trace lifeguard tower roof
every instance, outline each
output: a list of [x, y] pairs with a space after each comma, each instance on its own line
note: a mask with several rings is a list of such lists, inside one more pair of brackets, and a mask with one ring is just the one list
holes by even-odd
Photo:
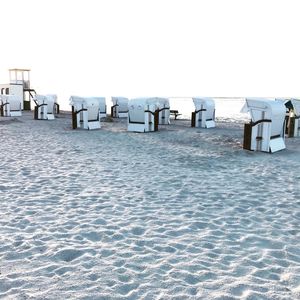
[[10, 71], [30, 71], [30, 69], [14, 68], [10, 69], [8, 70]]

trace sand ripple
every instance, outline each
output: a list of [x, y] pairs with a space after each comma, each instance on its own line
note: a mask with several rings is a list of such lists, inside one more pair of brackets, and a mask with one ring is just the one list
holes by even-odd
[[25, 115], [18, 121], [6, 122], [0, 126], [1, 142], [0, 216], [0, 298], [15, 299], [263, 299], [300, 299], [300, 195], [299, 176], [300, 158], [300, 139], [287, 140], [288, 150], [272, 155], [243, 151], [241, 147], [242, 139], [242, 124], [219, 123], [219, 128], [208, 130], [187, 128], [187, 122], [180, 121], [153, 134], [128, 133], [124, 122], [103, 123], [103, 129], [94, 131], [71, 131], [69, 118], [63, 116], [53, 122], [33, 121], [31, 115]]

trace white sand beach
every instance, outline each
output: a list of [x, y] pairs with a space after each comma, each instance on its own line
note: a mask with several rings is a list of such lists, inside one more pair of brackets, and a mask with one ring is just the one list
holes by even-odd
[[102, 129], [93, 131], [71, 130], [71, 114], [62, 114], [54, 121], [33, 121], [33, 113], [24, 112], [21, 118], [0, 118], [1, 153], [0, 200], [0, 298], [7, 299], [250, 299], [300, 299], [300, 138], [286, 139], [287, 149], [273, 154], [246, 151], [242, 149], [243, 135], [243, 121], [220, 119], [216, 128], [208, 129], [191, 128], [186, 120], [173, 120], [171, 125], [160, 126], [160, 131], [146, 134], [127, 132], [126, 119], [102, 123]]

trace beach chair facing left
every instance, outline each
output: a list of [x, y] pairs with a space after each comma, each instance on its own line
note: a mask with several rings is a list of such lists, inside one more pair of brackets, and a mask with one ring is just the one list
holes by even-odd
[[286, 109], [284, 103], [280, 101], [274, 101], [273, 99], [265, 98], [246, 98], [245, 106], [242, 108], [242, 112], [249, 112], [251, 117], [250, 123], [246, 123], [244, 129], [244, 141], [243, 148], [248, 150], [268, 152], [272, 153], [286, 148], [285, 146], [284, 135], [285, 119]]
[[34, 101], [36, 104], [34, 111], [34, 119], [39, 120], [54, 120], [55, 118], [55, 113], [54, 115], [55, 109], [55, 100], [56, 98], [52, 95], [42, 95], [36, 94], [34, 98]]
[[13, 117], [22, 116], [22, 103], [23, 99], [21, 96], [17, 95], [1, 95], [1, 104], [0, 102], [1, 108], [1, 116], [9, 117]]
[[215, 127], [215, 103], [213, 99], [214, 98], [205, 97], [203, 98], [193, 98], [193, 101], [195, 106], [195, 110], [192, 114], [191, 123], [191, 127], [211, 128]]
[[124, 97], [112, 97], [112, 102], [113, 104], [111, 108], [111, 117], [116, 118], [127, 118], [128, 116], [128, 105], [129, 99]]
[[72, 107], [72, 125], [73, 129], [81, 128], [86, 129], [92, 130], [93, 129], [97, 129], [101, 128], [100, 117], [101, 116], [100, 111], [100, 105], [103, 104], [99, 98], [93, 98], [91, 97], [87, 98], [74, 96], [70, 96], [70, 104]]

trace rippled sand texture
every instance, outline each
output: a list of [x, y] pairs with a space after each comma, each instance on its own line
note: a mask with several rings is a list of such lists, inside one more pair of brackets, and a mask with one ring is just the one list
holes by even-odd
[[0, 201], [0, 298], [17, 299], [300, 299], [300, 138], [287, 140], [287, 150], [272, 154], [242, 151], [243, 127], [241, 123], [219, 123], [217, 128], [208, 130], [189, 128], [186, 121], [176, 121], [175, 125], [165, 126], [160, 132], [147, 134], [127, 133], [125, 121], [102, 123], [102, 129], [94, 131], [72, 130], [70, 115], [65, 115], [54, 121], [35, 121], [29, 113], [15, 120], [7, 121], [0, 120], [1, 152]]

